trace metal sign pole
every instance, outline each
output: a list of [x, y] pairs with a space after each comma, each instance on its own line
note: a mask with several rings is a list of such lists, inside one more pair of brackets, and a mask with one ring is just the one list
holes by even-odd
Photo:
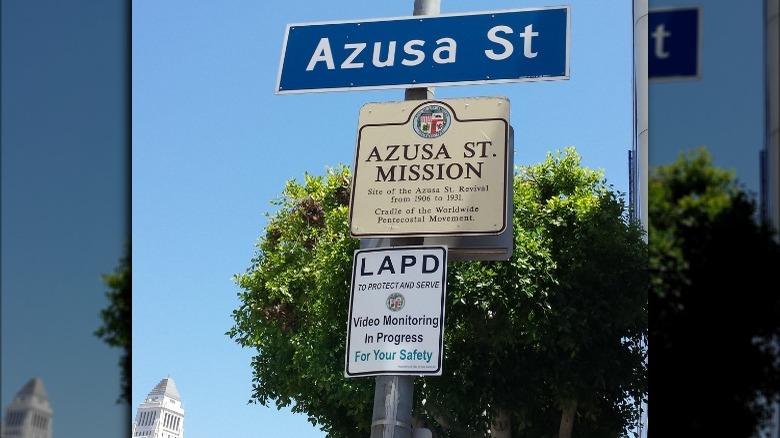
[[[414, 377], [405, 375], [384, 375], [376, 377], [376, 379], [370, 438], [412, 438], [412, 412], [414, 389]], [[409, 238], [405, 239], [361, 239], [361, 248], [387, 246], [395, 246], [424, 243], [421, 238]], [[414, 15], [439, 15], [441, 0], [414, 0]], [[423, 100], [433, 98], [433, 88], [407, 88], [405, 92], [405, 100]]]

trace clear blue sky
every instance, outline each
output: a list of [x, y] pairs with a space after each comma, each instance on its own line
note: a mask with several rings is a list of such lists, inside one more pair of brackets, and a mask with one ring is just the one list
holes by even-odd
[[[185, 429], [188, 438], [215, 436], [276, 436], [321, 437], [325, 434], [307, 422], [306, 416], [246, 403], [250, 400], [253, 350], [241, 348], [224, 334], [232, 325], [231, 312], [240, 305], [232, 275], [245, 272], [266, 222], [263, 213], [274, 211], [270, 201], [280, 194], [288, 178], [302, 179], [305, 172], [323, 174], [327, 166], [353, 163], [359, 108], [366, 103], [404, 100], [403, 89], [274, 95], [285, 26], [291, 23], [387, 18], [412, 15], [413, 2], [328, 2], [304, 0], [294, 2], [136, 1], [133, 6], [132, 103], [133, 128], [132, 179], [134, 307], [133, 328], [133, 409], [163, 377], [172, 376], [180, 391], [186, 411]], [[627, 155], [632, 145], [632, 2], [614, 0], [594, 2], [572, 2], [570, 80], [545, 82], [437, 87], [434, 96], [441, 99], [474, 96], [507, 96], [511, 103], [511, 123], [515, 130], [515, 164], [536, 164], [549, 152], [575, 145], [587, 167], [604, 169], [607, 180], [623, 193], [628, 191]], [[542, 6], [559, 6], [561, 2], [536, 2], [443, 0], [441, 13], [472, 12]]]
[[38, 376], [44, 381], [54, 413], [54, 437], [99, 438], [126, 435], [129, 406], [116, 404], [120, 391], [119, 350], [111, 348], [92, 334], [101, 325], [100, 310], [108, 306], [101, 274], [111, 273], [119, 262], [129, 227], [127, 155], [129, 148], [127, 102], [129, 27], [122, 1], [64, 2], [53, 0], [11, 1], [2, 1], [2, 129], [2, 182], [2, 225], [1, 324], [2, 416], [11, 399], [31, 377]]

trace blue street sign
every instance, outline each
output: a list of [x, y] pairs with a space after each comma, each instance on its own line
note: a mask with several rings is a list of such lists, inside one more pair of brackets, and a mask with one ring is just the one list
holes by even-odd
[[276, 88], [276, 94], [388, 88], [397, 88], [569, 79], [569, 48], [570, 6], [557, 7], [513, 10], [454, 15], [420, 16], [373, 20], [291, 24], [287, 26]]
[[698, 79], [700, 75], [700, 7], [682, 7], [654, 10], [650, 10], [648, 17], [649, 46], [648, 61], [648, 80], [689, 79]]

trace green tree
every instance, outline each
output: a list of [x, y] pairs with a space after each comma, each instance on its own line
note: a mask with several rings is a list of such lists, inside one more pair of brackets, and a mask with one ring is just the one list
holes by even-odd
[[[514, 253], [507, 262], [450, 262], [448, 272], [443, 376], [415, 378], [415, 417], [441, 436], [485, 436], [499, 419], [518, 437], [570, 436], [569, 424], [583, 437], [621, 436], [638, 413], [632, 399], [642, 399], [646, 390], [644, 350], [641, 345], [646, 335], [647, 250], [640, 225], [630, 220], [620, 197], [607, 185], [602, 173], [580, 167], [581, 159], [571, 147], [535, 166], [518, 168], [514, 177]], [[331, 437], [365, 436], [369, 432], [375, 379], [343, 377], [348, 302], [353, 253], [360, 243], [349, 235], [348, 212], [350, 173], [343, 165], [321, 177], [306, 175], [304, 184], [289, 180], [281, 197], [273, 202], [281, 208], [271, 217], [251, 265], [244, 274], [235, 276], [242, 305], [232, 313], [236, 324], [226, 333], [242, 346], [255, 348], [252, 402], [288, 407], [307, 414], [313, 423], [320, 423]]]
[[777, 245], [768, 226], [757, 220], [755, 202], [739, 185], [733, 173], [713, 166], [711, 155], [704, 147], [682, 155], [672, 164], [651, 168], [649, 185], [649, 250], [652, 282], [650, 298], [649, 397], [650, 430], [659, 436], [712, 436], [751, 437], [771, 413], [771, 402], [776, 399], [780, 385], [780, 357], [777, 350], [780, 325], [780, 295], [770, 286], [780, 264]]
[[131, 265], [131, 245], [129, 240], [125, 247], [126, 252], [112, 274], [103, 274], [102, 278], [105, 284], [109, 289], [106, 293], [109, 303], [107, 307], [99, 312], [103, 323], [93, 334], [112, 347], [117, 347], [123, 350], [119, 360], [119, 364], [121, 376], [121, 392], [117, 403], [131, 403], [131, 369], [132, 365], [131, 352], [131, 302], [132, 288]]

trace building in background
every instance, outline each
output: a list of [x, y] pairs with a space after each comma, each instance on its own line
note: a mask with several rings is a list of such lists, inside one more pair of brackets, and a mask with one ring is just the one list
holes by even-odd
[[776, 230], [780, 230], [780, 88], [780, 24], [778, 23], [780, 11], [780, 0], [765, 0], [764, 7], [765, 25], [764, 23], [765, 53], [764, 59], [765, 67], [765, 82], [766, 98], [765, 102], [766, 122], [766, 137], [763, 155], [762, 184], [761, 188], [763, 212], [765, 216], [773, 225]]
[[2, 438], [52, 438], [52, 411], [47, 393], [41, 379], [35, 376], [18, 392], [7, 408], [2, 425]]
[[[780, 21], [780, 0], [764, 0], [764, 77], [765, 99], [765, 142], [762, 154], [761, 201], [762, 213], [765, 219], [770, 222], [776, 231], [775, 239], [780, 239]], [[780, 438], [780, 404], [775, 403], [775, 413], [762, 438]]]
[[132, 438], [183, 438], [184, 411], [178, 390], [172, 378], [166, 377], [159, 382], [139, 406], [132, 427]]

